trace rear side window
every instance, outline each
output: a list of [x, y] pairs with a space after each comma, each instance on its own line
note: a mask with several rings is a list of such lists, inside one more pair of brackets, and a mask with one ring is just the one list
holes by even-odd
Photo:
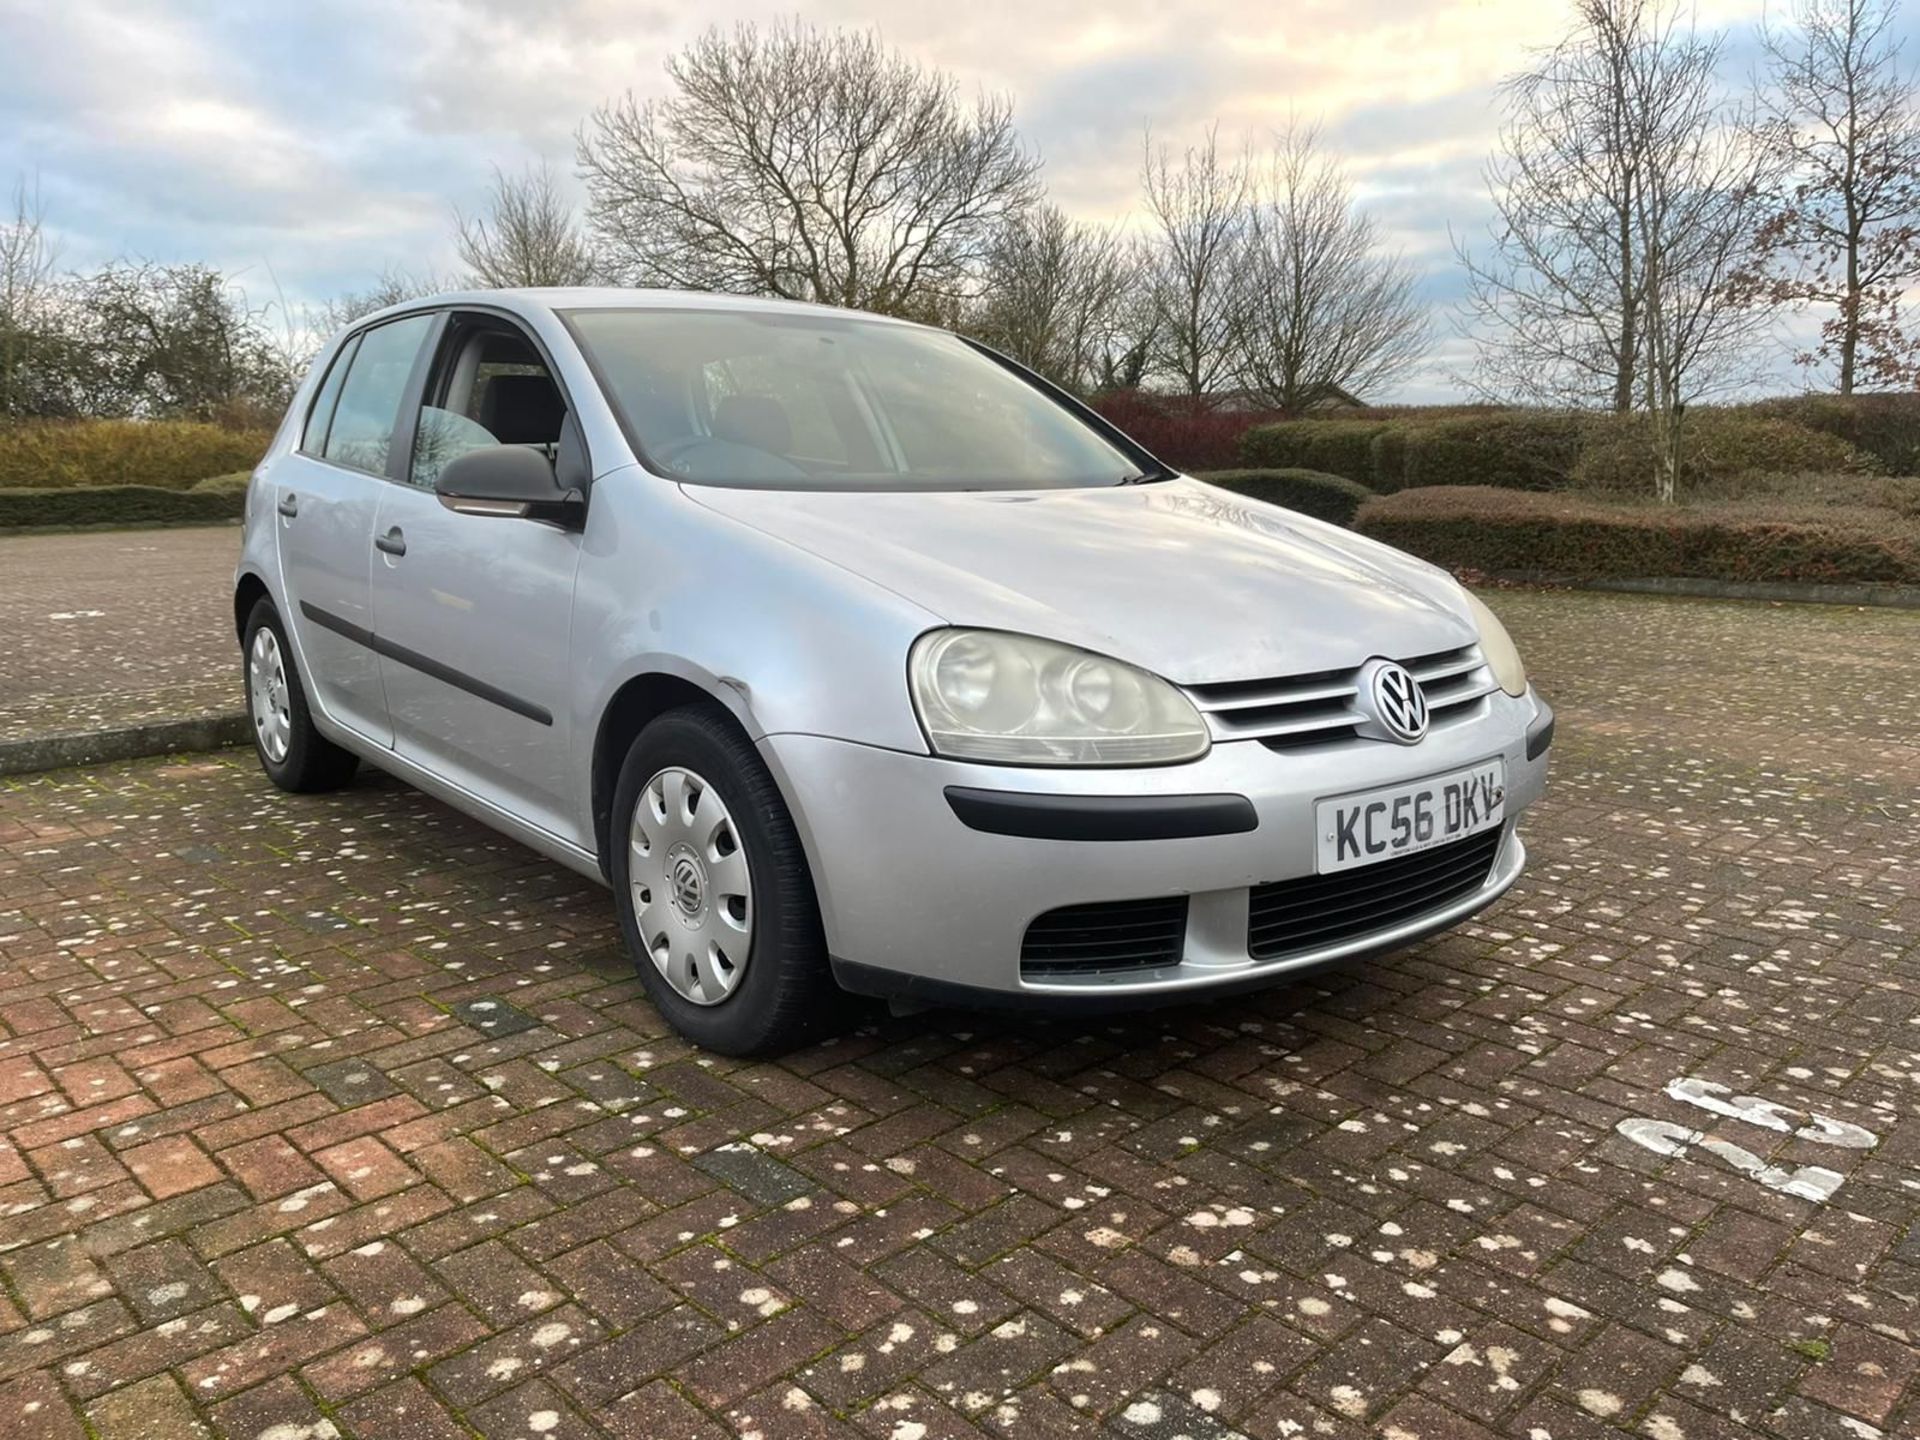
[[300, 448], [305, 453], [318, 456], [322, 454], [341, 388], [359, 340], [358, 335], [349, 339], [331, 365], [317, 394], [308, 416]]
[[431, 330], [434, 316], [418, 315], [384, 324], [363, 334], [343, 382], [321, 455], [329, 461], [378, 475], [386, 475], [399, 409], [423, 341]]

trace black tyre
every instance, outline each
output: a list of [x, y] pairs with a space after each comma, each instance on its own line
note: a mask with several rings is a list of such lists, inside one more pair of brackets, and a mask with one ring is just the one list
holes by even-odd
[[655, 1004], [677, 1030], [704, 1048], [734, 1056], [780, 1053], [823, 1033], [836, 995], [811, 878], [795, 826], [774, 781], [752, 744], [718, 706], [693, 706], [658, 715], [633, 741], [618, 778], [609, 836], [612, 875], [622, 930], [633, 961]]
[[282, 620], [270, 598], [257, 601], [247, 620], [243, 644], [243, 677], [256, 753], [265, 772], [281, 789], [309, 794], [339, 788], [353, 779], [359, 758], [328, 740], [316, 731]]

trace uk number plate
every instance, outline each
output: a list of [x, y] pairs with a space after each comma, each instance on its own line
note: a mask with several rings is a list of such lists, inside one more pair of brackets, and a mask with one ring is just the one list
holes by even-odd
[[1374, 863], [1430, 849], [1500, 824], [1504, 817], [1504, 762], [1497, 757], [1463, 769], [1382, 788], [1316, 802], [1317, 871], [1323, 874]]

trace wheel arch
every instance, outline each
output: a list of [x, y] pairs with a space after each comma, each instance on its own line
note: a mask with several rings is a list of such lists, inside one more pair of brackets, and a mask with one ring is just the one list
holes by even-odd
[[262, 577], [250, 570], [241, 573], [236, 579], [233, 600], [236, 638], [244, 644], [246, 623], [258, 601], [263, 598], [271, 598], [271, 591]]
[[[602, 875], [612, 881], [611, 840], [612, 808], [620, 770], [635, 737], [658, 715], [694, 704], [719, 709], [750, 745], [756, 742], [755, 728], [743, 714], [745, 699], [722, 682], [707, 683], [665, 670], [646, 670], [627, 678], [611, 695], [599, 715], [591, 751], [589, 785], [594, 845]], [[776, 774], [775, 781], [791, 813], [793, 801]]]

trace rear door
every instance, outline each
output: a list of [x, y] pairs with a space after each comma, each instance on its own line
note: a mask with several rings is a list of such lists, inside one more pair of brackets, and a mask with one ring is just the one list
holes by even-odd
[[[432, 488], [442, 467], [468, 449], [505, 444], [528, 445], [555, 461], [579, 436], [542, 351], [511, 320], [482, 312], [454, 312], [423, 387], [423, 405], [409, 421], [411, 461], [404, 482], [384, 486], [375, 525], [372, 597], [396, 752], [550, 833], [584, 845], [592, 842], [577, 832], [569, 695], [569, 634], [581, 534], [530, 518], [460, 513], [444, 504]], [[566, 463], [584, 464], [584, 455], [570, 454]]]
[[427, 313], [384, 323], [353, 336], [334, 359], [307, 420], [300, 449], [273, 467], [272, 484], [281, 567], [290, 612], [282, 617], [292, 632], [311, 694], [331, 719], [386, 747], [394, 742], [378, 658], [372, 646], [373, 614], [370, 589], [376, 510], [394, 464], [394, 434], [410, 384], [438, 317]]

